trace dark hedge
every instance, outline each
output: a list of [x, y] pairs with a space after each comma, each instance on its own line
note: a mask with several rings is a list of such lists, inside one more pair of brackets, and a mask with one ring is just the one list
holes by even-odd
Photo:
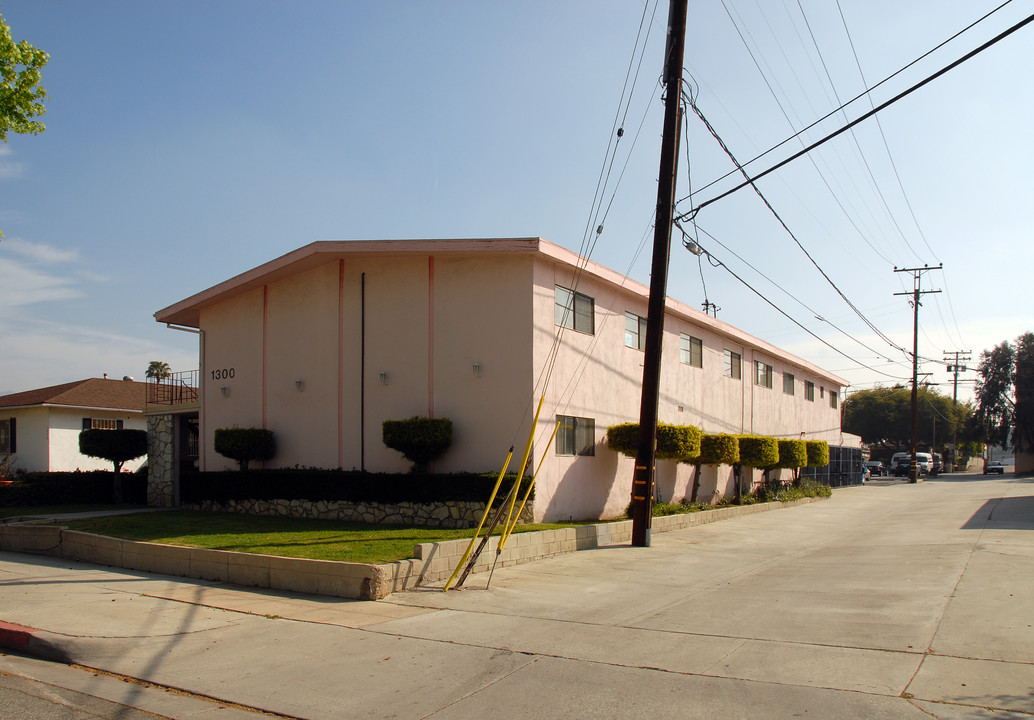
[[[409, 502], [426, 503], [444, 501], [487, 501], [499, 474], [458, 473], [454, 474], [381, 474], [348, 470], [292, 469], [251, 470], [246, 473], [234, 471], [184, 473], [181, 477], [181, 500], [185, 503], [198, 503], [203, 501], [295, 499], [313, 501], [330, 500], [389, 503]], [[511, 474], [504, 477], [497, 497], [505, 497], [517, 475]], [[526, 482], [520, 488], [519, 504], [527, 487]]]
[[[31, 472], [17, 475], [10, 485], [0, 485], [0, 507], [91, 504], [113, 504], [114, 476], [113, 471], [92, 471], [88, 472]], [[147, 473], [121, 473], [123, 502], [130, 504], [146, 504]]]

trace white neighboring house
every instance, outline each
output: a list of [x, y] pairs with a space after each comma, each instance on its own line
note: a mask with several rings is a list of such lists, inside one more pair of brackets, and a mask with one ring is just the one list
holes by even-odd
[[[269, 428], [276, 436], [277, 454], [267, 467], [357, 468], [374, 472], [405, 472], [410, 464], [382, 443], [382, 421], [419, 415], [449, 418], [454, 422], [454, 445], [436, 465], [438, 471], [498, 471], [510, 444], [515, 445], [514, 472], [541, 397], [544, 408], [535, 429], [532, 467], [543, 461], [532, 510], [536, 521], [612, 517], [621, 514], [629, 503], [633, 461], [607, 449], [606, 427], [639, 419], [648, 288], [540, 238], [319, 242], [307, 245], [155, 313], [158, 321], [199, 335], [200, 379], [197, 396], [199, 468], [204, 471], [235, 466], [214, 451], [214, 430], [236, 426]], [[666, 423], [695, 425], [707, 432], [748, 433], [828, 441], [832, 445], [858, 445], [841, 433], [839, 395], [847, 380], [671, 298], [667, 299], [659, 420]], [[656, 472], [662, 499], [682, 499], [692, 490], [692, 466], [662, 460]], [[698, 496], [706, 502], [729, 492], [732, 468], [704, 468]], [[157, 483], [157, 452], [153, 446], [149, 480]], [[562, 429], [554, 441], [548, 440], [557, 421]]]
[[[134, 381], [92, 378], [44, 388], [0, 396], [0, 459], [16, 469], [35, 471], [109, 470], [112, 466], [110, 461], [83, 455], [79, 452], [79, 434], [84, 429], [147, 429], [144, 414], [146, 384]], [[135, 471], [146, 462], [146, 456], [127, 462], [123, 467], [124, 471]]]

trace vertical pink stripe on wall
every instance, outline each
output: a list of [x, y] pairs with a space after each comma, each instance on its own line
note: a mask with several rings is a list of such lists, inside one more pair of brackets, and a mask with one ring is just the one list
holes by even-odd
[[337, 329], [338, 333], [337, 366], [337, 396], [338, 412], [337, 425], [338, 467], [344, 467], [343, 433], [344, 429], [344, 333], [343, 328], [344, 314], [345, 262], [343, 258], [339, 261], [338, 312]]
[[435, 418], [434, 407], [434, 329], [433, 325], [434, 317], [434, 257], [429, 255], [428, 260], [428, 417]]
[[268, 333], [268, 302], [269, 286], [264, 284], [263, 289], [262, 341], [262, 355], [261, 360], [262, 368], [261, 372], [262, 376], [262, 425], [263, 429], [267, 429], [267, 364], [268, 357], [267, 353]]

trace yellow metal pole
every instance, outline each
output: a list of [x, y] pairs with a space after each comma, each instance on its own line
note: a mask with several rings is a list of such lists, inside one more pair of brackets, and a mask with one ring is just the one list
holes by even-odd
[[512, 522], [505, 528], [496, 552], [501, 552], [505, 544], [516, 525], [530, 496], [532, 490], [538, 475], [541, 470], [545, 460], [548, 449], [552, 444], [554, 438], [558, 431], [560, 425], [559, 420], [555, 425], [552, 433], [545, 446], [547, 450], [543, 455], [536, 469], [526, 490], [519, 509], [514, 517]]
[[529, 460], [538, 421], [544, 403], [545, 397], [543, 393], [540, 399], [531, 427], [519, 470], [515, 482], [515, 490], [511, 497], [504, 526], [504, 530], [510, 524], [510, 520], [522, 480]]
[[496, 482], [487, 504], [485, 512], [478, 526], [476, 531], [459, 563], [443, 589], [443, 591], [447, 591], [455, 580], [461, 569], [467, 561], [474, 547], [479, 535], [490, 512], [497, 493], [501, 485], [504, 476], [513, 455], [513, 447], [511, 447]]

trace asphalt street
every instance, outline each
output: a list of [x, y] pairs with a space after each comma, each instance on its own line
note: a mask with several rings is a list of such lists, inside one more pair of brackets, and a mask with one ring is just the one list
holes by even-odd
[[[663, 718], [1031, 718], [1034, 704], [1034, 480], [957, 474], [913, 485], [886, 481], [838, 490], [826, 501], [655, 535], [650, 548], [606, 547], [496, 571], [488, 588], [486, 574], [473, 575], [462, 592], [428, 588], [365, 602], [250, 589], [0, 552], [0, 620], [32, 629], [32, 651], [106, 673], [78, 672], [84, 684], [58, 678], [65, 665], [9, 655], [0, 659], [0, 695], [6, 699], [18, 683], [47, 683], [125, 708], [138, 708], [143, 693], [161, 693], [167, 705], [144, 708], [160, 717], [253, 717], [256, 710], [294, 718], [610, 718], [624, 716]], [[174, 707], [176, 699], [196, 704], [185, 710]]]

